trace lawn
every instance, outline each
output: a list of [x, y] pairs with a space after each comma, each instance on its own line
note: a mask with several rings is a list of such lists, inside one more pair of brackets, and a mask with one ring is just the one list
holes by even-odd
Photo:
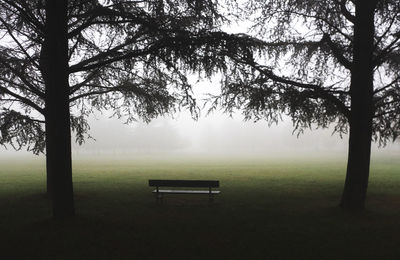
[[[155, 160], [150, 159], [128, 160], [74, 161], [74, 183], [77, 217], [73, 220], [56, 222], [50, 219], [50, 207], [43, 193], [45, 186], [43, 161], [2, 161], [0, 173], [0, 255], [8, 257], [3, 259], [319, 259], [400, 259], [400, 162], [394, 158], [373, 159], [366, 212], [351, 214], [341, 211], [337, 206], [344, 182], [345, 162], [341, 160], [236, 160], [208, 160], [204, 159], [180, 161], [175, 159]], [[162, 204], [157, 204], [147, 184], [148, 178], [183, 179], [220, 179], [222, 194], [210, 205], [206, 196], [167, 196]]]

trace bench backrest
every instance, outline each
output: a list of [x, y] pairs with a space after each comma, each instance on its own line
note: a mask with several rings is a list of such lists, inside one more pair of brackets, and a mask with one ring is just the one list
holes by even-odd
[[158, 187], [219, 187], [219, 181], [217, 180], [149, 180], [149, 186]]

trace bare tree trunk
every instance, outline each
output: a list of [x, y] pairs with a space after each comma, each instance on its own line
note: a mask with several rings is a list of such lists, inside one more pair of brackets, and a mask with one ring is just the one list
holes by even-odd
[[340, 206], [345, 209], [350, 210], [359, 210], [364, 209], [368, 184], [370, 164], [371, 148], [372, 122], [374, 110], [373, 105], [373, 67], [372, 63], [374, 38], [374, 12], [376, 4], [376, 0], [366, 0], [364, 1], [356, 1], [356, 21], [354, 25], [354, 33], [353, 62], [351, 84], [350, 88], [351, 98], [350, 132], [347, 171], [345, 184]]
[[41, 67], [46, 89], [45, 102], [46, 134], [46, 162], [48, 182], [48, 188], [52, 202], [54, 218], [67, 218], [74, 215], [74, 209], [72, 175], [71, 142], [70, 124], [68, 66], [68, 49], [67, 26], [67, 0], [46, 0], [46, 33], [44, 42], [41, 53]]
[[[50, 171], [51, 165], [49, 161], [49, 157], [47, 155], [50, 153], [48, 149], [47, 141], [48, 139], [46, 135], [46, 196], [49, 198], [51, 198], [52, 194], [52, 183], [51, 169]], [[47, 134], [47, 124], [45, 124], [46, 129], [45, 130]]]

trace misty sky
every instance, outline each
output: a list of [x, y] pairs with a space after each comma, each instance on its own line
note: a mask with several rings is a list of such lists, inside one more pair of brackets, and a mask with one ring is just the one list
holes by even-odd
[[[275, 157], [298, 157], [323, 155], [336, 156], [343, 158], [347, 157], [347, 146], [348, 140], [346, 135], [341, 139], [338, 134], [332, 135], [332, 129], [307, 130], [298, 137], [292, 134], [293, 126], [289, 118], [285, 119], [277, 125], [270, 126], [264, 121], [255, 122], [249, 121], [243, 121], [243, 116], [239, 113], [231, 117], [218, 111], [206, 117], [206, 111], [201, 111], [202, 114], [198, 121], [192, 120], [188, 112], [184, 112], [174, 115], [174, 118], [158, 118], [147, 124], [140, 121], [129, 125], [124, 124], [124, 119], [110, 118], [106, 115], [98, 113], [89, 119], [91, 127], [90, 135], [96, 140], [87, 140], [81, 147], [73, 142], [72, 154], [76, 157], [83, 156], [114, 155], [118, 156], [123, 155], [174, 155], [233, 156], [252, 155]], [[207, 93], [217, 94], [219, 90], [219, 81], [217, 76], [212, 82], [205, 80], [197, 82], [197, 77], [193, 76], [189, 78], [194, 87], [194, 94], [200, 103]], [[377, 149], [377, 144], [373, 144], [373, 155], [389, 153], [400, 154], [400, 142], [398, 141], [394, 144], [390, 144], [386, 147]], [[0, 157], [20, 157], [33, 155], [23, 150], [16, 152], [9, 145], [7, 149], [0, 147]], [[242, 23], [229, 26], [224, 26], [224, 30], [231, 33], [247, 33], [248, 23]]]
[[[331, 129], [308, 130], [298, 137], [292, 134], [293, 128], [292, 123], [288, 117], [277, 125], [268, 126], [265, 121], [254, 122], [250, 121], [244, 121], [240, 113], [236, 114], [232, 118], [218, 111], [206, 117], [206, 111], [202, 111], [202, 115], [198, 121], [192, 120], [188, 112], [183, 111], [172, 118], [159, 118], [148, 124], [139, 121], [129, 125], [124, 124], [124, 119], [110, 118], [99, 113], [90, 118], [91, 129], [90, 133], [95, 140], [88, 140], [81, 146], [73, 143], [73, 153], [74, 157], [85, 156], [113, 155], [117, 156], [144, 155], [158, 155], [221, 156], [227, 157], [236, 156], [297, 157], [327, 155], [345, 158], [347, 153], [347, 135], [341, 139], [337, 134], [333, 135]], [[218, 93], [218, 84], [206, 81], [196, 84], [194, 91], [195, 96], [200, 100], [204, 97], [204, 93]], [[16, 152], [10, 146], [7, 150], [1, 147], [1, 157], [14, 156], [19, 157], [32, 155], [23, 151]], [[381, 149], [374, 149], [374, 153], [400, 153], [400, 144], [396, 143]]]

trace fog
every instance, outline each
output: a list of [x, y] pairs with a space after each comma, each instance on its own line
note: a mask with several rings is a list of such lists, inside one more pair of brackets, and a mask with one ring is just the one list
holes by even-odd
[[[208, 157], [235, 158], [239, 157], [246, 158], [300, 158], [309, 157], [314, 158], [324, 157], [345, 159], [347, 155], [347, 148], [348, 136], [340, 138], [338, 134], [332, 135], [332, 129], [321, 129], [307, 130], [299, 136], [293, 133], [293, 126], [290, 118], [285, 118], [277, 125], [268, 126], [267, 122], [263, 121], [254, 122], [250, 121], [244, 121], [240, 113], [235, 114], [231, 117], [218, 111], [206, 116], [204, 110], [199, 120], [195, 121], [191, 118], [188, 112], [183, 111], [170, 117], [162, 117], [154, 120], [148, 124], [139, 121], [128, 125], [124, 123], [124, 119], [109, 118], [106, 113], [102, 114], [98, 113], [88, 119], [91, 126], [90, 135], [95, 139], [88, 139], [81, 147], [73, 141], [72, 150], [74, 159], [85, 158], [101, 158], [106, 157], [113, 158], [164, 157], [172, 156], [182, 158], [188, 157], [193, 158]], [[204, 94], [209, 92], [218, 93], [218, 88], [211, 82], [197, 83], [193, 93], [200, 101], [204, 98]], [[379, 149], [375, 143], [373, 147], [373, 155], [400, 155], [400, 144], [398, 142]], [[25, 151], [16, 152], [8, 145], [8, 149], [2, 148], [0, 157], [6, 158], [10, 157], [17, 158], [36, 157]]]
[[306, 133], [298, 137], [292, 134], [292, 126], [290, 120], [285, 120], [281, 124], [268, 127], [267, 123], [262, 121], [256, 122], [244, 122], [240, 115], [234, 115], [232, 119], [228, 116], [218, 113], [201, 118], [197, 121], [193, 121], [188, 114], [184, 113], [173, 118], [162, 118], [154, 120], [150, 124], [140, 123], [125, 126], [120, 120], [103, 117], [99, 120], [92, 120], [92, 134], [96, 141], [88, 140], [81, 148], [77, 145], [73, 146], [74, 153], [81, 154], [160, 154], [165, 153], [174, 154], [227, 156], [232, 155], [249, 155], [276, 154], [312, 152], [316, 153], [323, 152], [335, 152], [342, 153], [346, 151], [346, 141], [332, 135], [330, 130], [320, 130]]
[[[341, 138], [336, 134], [332, 135], [332, 129], [319, 129], [307, 130], [299, 136], [293, 133], [293, 126], [290, 118], [285, 118], [277, 125], [268, 126], [267, 122], [263, 121], [254, 122], [250, 121], [245, 121], [239, 112], [231, 117], [218, 111], [206, 117], [204, 110], [199, 120], [194, 121], [187, 112], [182, 111], [172, 118], [162, 117], [154, 120], [148, 124], [139, 121], [128, 125], [124, 124], [124, 119], [109, 118], [108, 113], [102, 114], [98, 113], [89, 118], [91, 127], [90, 134], [94, 139], [88, 139], [81, 147], [72, 140], [72, 152], [74, 159], [85, 158], [100, 158], [107, 157], [111, 158], [154, 157], [165, 157], [172, 156], [180, 158], [215, 157], [231, 158], [244, 157], [279, 158], [308, 158], [312, 157], [346, 158], [348, 137]], [[197, 82], [197, 78], [194, 76], [190, 78], [194, 86], [194, 96], [199, 100], [205, 97], [204, 93], [218, 94], [218, 83], [207, 81]], [[24, 150], [16, 151], [10, 146], [0, 148], [0, 158], [43, 158], [43, 154], [38, 157]], [[400, 143], [398, 142], [382, 148], [373, 143], [373, 156], [380, 155], [400, 155]], [[230, 26], [225, 26], [224, 30], [233, 33], [247, 32], [248, 24], [241, 23]]]
[[[347, 148], [348, 136], [341, 138], [336, 134], [332, 135], [332, 129], [310, 130], [299, 136], [292, 134], [293, 128], [291, 121], [287, 119], [277, 125], [268, 126], [265, 121], [253, 122], [245, 122], [239, 114], [231, 118], [218, 112], [216, 114], [194, 121], [186, 114], [181, 114], [174, 119], [162, 118], [155, 120], [149, 124], [139, 123], [131, 125], [125, 125], [116, 119], [104, 118], [92, 122], [92, 134], [96, 140], [88, 140], [83, 146], [73, 145], [73, 151], [75, 155], [85, 155], [136, 156], [140, 155], [155, 156], [171, 156], [250, 157], [269, 157], [276, 158], [283, 157], [302, 158], [306, 156], [311, 156], [315, 157], [328, 156], [335, 158], [345, 158], [347, 154]], [[374, 144], [373, 154], [400, 153], [400, 144], [390, 144], [383, 149]]]

